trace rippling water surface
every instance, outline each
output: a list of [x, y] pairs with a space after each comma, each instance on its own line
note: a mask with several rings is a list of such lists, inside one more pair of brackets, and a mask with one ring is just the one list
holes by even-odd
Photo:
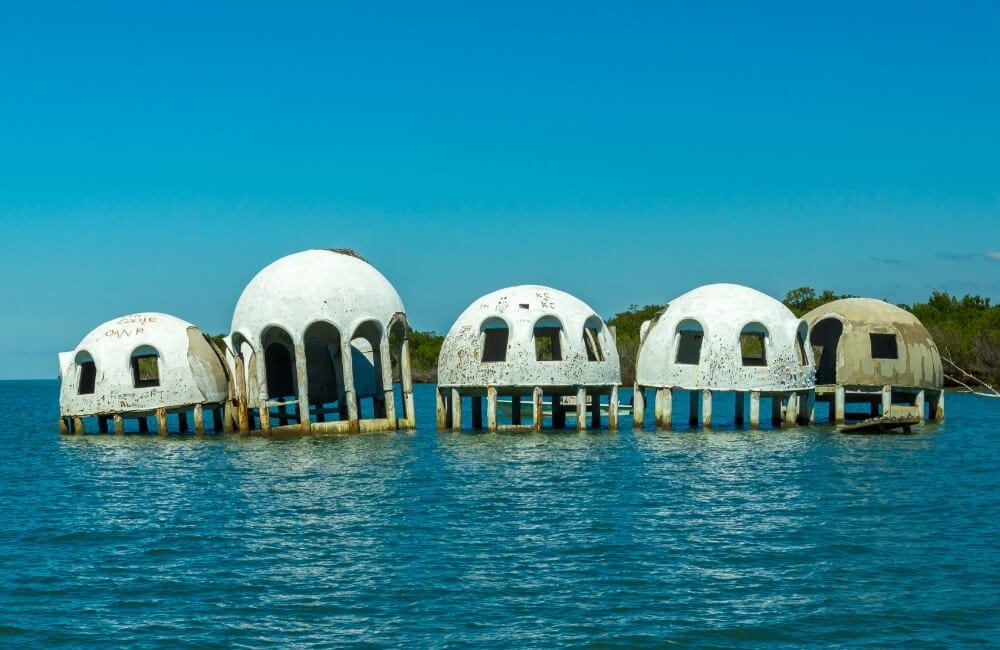
[[282, 439], [58, 436], [57, 382], [0, 382], [3, 444], [0, 453], [0, 645], [74, 646], [87, 645], [242, 647], [282, 646], [599, 647], [812, 645], [937, 647], [1000, 643], [1000, 443], [1000, 401], [949, 394], [946, 423], [921, 425], [913, 436], [847, 436], [823, 426], [772, 431], [560, 432], [533, 434], [436, 433], [433, 387], [417, 386], [418, 432]]

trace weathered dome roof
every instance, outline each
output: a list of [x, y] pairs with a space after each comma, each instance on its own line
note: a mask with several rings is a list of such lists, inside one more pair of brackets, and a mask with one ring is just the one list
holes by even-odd
[[241, 334], [247, 341], [256, 341], [263, 329], [271, 325], [281, 326], [296, 340], [301, 340], [307, 326], [318, 321], [327, 321], [349, 336], [362, 322], [375, 320], [386, 328], [395, 314], [404, 310], [400, 297], [386, 278], [370, 264], [351, 251], [326, 249], [304, 251], [278, 259], [260, 271], [245, 288], [234, 311], [231, 332]]
[[[754, 289], [734, 284], [713, 284], [697, 288], [672, 300], [664, 311], [645, 326], [637, 362], [637, 383], [642, 386], [690, 389], [784, 391], [810, 388], [814, 385], [811, 353], [805, 343], [808, 326], [779, 301]], [[741, 338], [743, 332], [763, 336], [762, 357], [752, 363], [744, 360]]]
[[[111, 320], [99, 326], [85, 336], [73, 351], [59, 354], [61, 379], [60, 406], [63, 415], [91, 415], [101, 413], [136, 412], [204, 403], [223, 402], [227, 396], [227, 374], [221, 354], [196, 326], [175, 317], [160, 313], [138, 313]], [[134, 352], [144, 355], [157, 355], [159, 386], [135, 387], [131, 359]], [[85, 362], [93, 362], [95, 374], [88, 381], [81, 372]], [[84, 387], [85, 392], [80, 394], [81, 380], [92, 385]]]
[[[439, 358], [438, 373], [439, 385], [456, 387], [519, 386], [607, 386], [621, 384], [619, 360], [615, 343], [605, 323], [588, 305], [571, 295], [545, 286], [521, 285], [498, 290], [476, 300], [456, 320], [444, 340]], [[558, 341], [562, 360], [539, 360], [536, 352], [535, 327], [542, 328], [547, 335], [560, 329]], [[483, 361], [483, 353], [493, 344], [487, 341], [489, 331], [507, 329], [505, 338], [500, 338], [497, 352], [504, 360]]]
[[[830, 302], [811, 311], [803, 317], [810, 325], [812, 345], [835, 346], [836, 357], [828, 357], [826, 353], [818, 360], [818, 382], [838, 384], [876, 386], [890, 385], [904, 387], [940, 389], [943, 384], [943, 372], [939, 352], [930, 334], [916, 316], [905, 310], [880, 300], [865, 298], [848, 298]], [[833, 318], [838, 322], [832, 329], [822, 323]]]

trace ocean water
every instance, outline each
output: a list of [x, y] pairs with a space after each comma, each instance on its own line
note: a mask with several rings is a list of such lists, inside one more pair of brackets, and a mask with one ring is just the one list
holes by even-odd
[[58, 382], [0, 382], [0, 433], [0, 646], [257, 647], [957, 647], [1000, 644], [1000, 401], [949, 393], [945, 423], [921, 425], [912, 436], [848, 436], [826, 426], [773, 430], [543, 432], [539, 434], [436, 433], [433, 386], [417, 386], [418, 432], [276, 439], [58, 436]]

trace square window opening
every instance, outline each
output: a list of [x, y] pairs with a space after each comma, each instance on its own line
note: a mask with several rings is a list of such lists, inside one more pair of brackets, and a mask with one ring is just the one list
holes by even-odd
[[873, 359], [898, 359], [898, 350], [896, 336], [893, 334], [886, 334], [870, 333], [871, 355]]
[[752, 333], [742, 333], [740, 337], [742, 364], [744, 366], [767, 366], [765, 351], [765, 335], [762, 333], [750, 332]]

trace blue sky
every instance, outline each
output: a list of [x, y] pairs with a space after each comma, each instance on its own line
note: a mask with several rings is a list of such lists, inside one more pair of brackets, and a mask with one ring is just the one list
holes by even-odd
[[543, 4], [415, 3], [165, 3], [38, 3], [0, 9], [0, 238], [4, 243], [0, 292], [0, 378], [55, 377], [57, 357], [104, 320], [141, 310], [170, 312], [212, 333], [226, 331], [241, 289], [261, 267], [279, 257], [305, 248], [356, 247], [396, 285], [415, 328], [445, 331], [466, 305], [485, 292], [530, 281], [570, 291], [606, 316], [635, 304], [661, 303], [700, 284], [722, 281], [745, 283], [777, 297], [802, 284], [907, 303], [924, 299], [935, 289], [1000, 298], [1000, 4], [969, 2]]

